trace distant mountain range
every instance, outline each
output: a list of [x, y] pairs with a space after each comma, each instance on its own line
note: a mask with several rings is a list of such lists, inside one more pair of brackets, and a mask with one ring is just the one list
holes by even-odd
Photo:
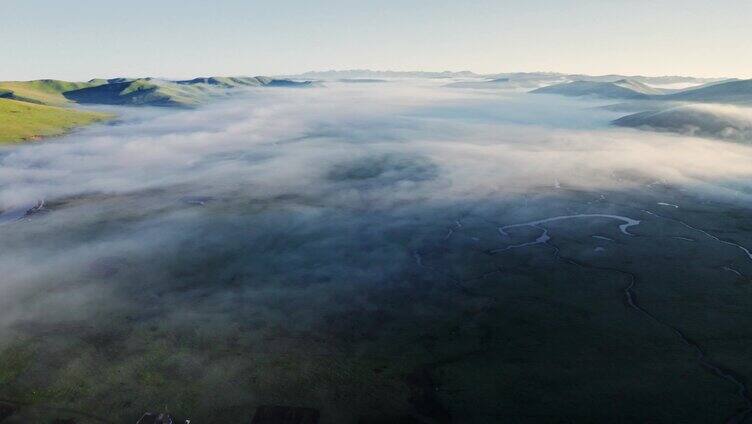
[[483, 89], [490, 88], [505, 88], [509, 87], [510, 78], [496, 78], [491, 80], [471, 81], [460, 81], [452, 83], [446, 85], [447, 87], [460, 88], [479, 88]]
[[512, 86], [533, 88], [547, 85], [577, 81], [612, 82], [626, 79], [645, 84], [658, 85], [666, 85], [686, 83], [691, 84], [702, 84], [722, 80], [724, 78], [698, 78], [686, 76], [633, 76], [613, 74], [605, 75], [598, 75], [572, 74], [552, 72], [517, 72], [482, 74], [466, 71], [454, 72], [450, 71], [436, 72], [414, 71], [385, 71], [356, 69], [354, 70], [339, 70], [317, 71], [279, 76], [283, 78], [335, 81], [345, 79], [397, 79], [420, 78], [465, 80], [455, 82], [468, 82], [470, 88], [480, 87], [483, 82], [491, 84], [503, 80]]
[[681, 90], [664, 89], [652, 87], [632, 79], [623, 79], [615, 82], [575, 81], [547, 86], [531, 91], [535, 93], [556, 94], [565, 96], [580, 97], [585, 96], [612, 99], [690, 102], [725, 103], [732, 104], [752, 104], [752, 80], [733, 80], [716, 81]]
[[432, 72], [420, 71], [384, 71], [362, 70], [339, 70], [317, 71], [311, 71], [300, 74], [283, 75], [279, 78], [313, 80], [328, 80], [332, 81], [337, 80], [378, 79], [413, 78], [481, 78], [485, 76], [469, 71], [452, 72], [450, 71]]

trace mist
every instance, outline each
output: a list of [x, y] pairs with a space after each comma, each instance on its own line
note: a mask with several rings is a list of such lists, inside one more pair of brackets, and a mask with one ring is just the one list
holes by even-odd
[[[437, 421], [464, 410], [441, 393], [426, 401], [426, 386], [452, 383], [452, 375], [433, 376], [427, 384], [410, 366], [424, 356], [452, 356], [463, 349], [475, 352], [482, 322], [498, 297], [499, 284], [484, 279], [503, 270], [517, 278], [503, 290], [512, 293], [556, 276], [556, 258], [542, 246], [515, 248], [540, 239], [536, 225], [503, 231], [504, 226], [575, 214], [623, 216], [643, 222], [632, 230], [646, 244], [653, 233], [687, 238], [686, 229], [660, 229], [645, 212], [670, 204], [701, 214], [714, 204], [742, 210], [752, 201], [750, 147], [708, 138], [617, 128], [609, 123], [621, 115], [600, 107], [606, 103], [498, 90], [462, 90], [428, 80], [371, 84], [328, 83], [323, 88], [255, 90], [194, 110], [107, 108], [120, 116], [116, 123], [88, 128], [59, 139], [3, 149], [0, 154], [0, 344], [2, 358], [19, 363], [5, 378], [4, 396], [26, 399], [31, 389], [44, 393], [42, 404], [65, 405], [127, 422], [145, 411], [164, 408], [208, 422], [245, 416], [258, 404], [303, 404], [321, 409], [324, 422], [351, 421], [364, 416], [418, 416]], [[631, 241], [612, 220], [577, 221], [552, 233], [562, 253], [584, 260], [620, 261], [626, 253], [589, 237], [594, 233], [621, 245]], [[752, 268], [733, 246], [722, 246], [733, 262], [715, 261], [747, 274]], [[467, 416], [480, 423], [494, 415], [482, 408]], [[674, 250], [674, 258], [691, 258], [695, 251]], [[527, 266], [549, 276], [525, 277]], [[492, 253], [511, 246], [508, 256]], [[623, 307], [616, 294], [613, 310]]]

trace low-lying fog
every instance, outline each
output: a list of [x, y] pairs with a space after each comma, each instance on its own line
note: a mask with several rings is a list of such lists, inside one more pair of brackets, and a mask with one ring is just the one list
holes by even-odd
[[[718, 252], [709, 268], [725, 266], [747, 276], [752, 270], [739, 248], [716, 241], [666, 220], [656, 224], [644, 210], [667, 214], [719, 205], [743, 212], [752, 194], [752, 148], [729, 142], [612, 127], [609, 122], [623, 115], [600, 107], [607, 103], [497, 90], [484, 91], [442, 87], [443, 82], [417, 81], [373, 84], [330, 83], [315, 89], [261, 89], [195, 110], [117, 109], [119, 122], [83, 130], [63, 138], [0, 150], [0, 360], [0, 398], [41, 404], [29, 414], [52, 414], [43, 406], [65, 407], [127, 423], [145, 410], [167, 408], [178, 415], [215, 423], [212, 417], [250, 417], [258, 404], [309, 406], [321, 410], [324, 423], [407, 416], [426, 421], [534, 420], [533, 408], [572, 417], [595, 408], [586, 395], [565, 401], [582, 408], [568, 414], [559, 386], [547, 405], [535, 404], [545, 390], [519, 388], [531, 375], [564, 375], [539, 387], [593, 382], [596, 375], [547, 370], [547, 358], [521, 367], [518, 362], [552, 349], [581, 352], [576, 367], [592, 361], [614, 371], [631, 366], [599, 363], [581, 349], [590, 342], [560, 336], [529, 311], [565, 316], [560, 305], [592, 305], [609, 298], [608, 311], [619, 310], [619, 329], [602, 330], [621, 341], [653, 328], [623, 301], [624, 276], [599, 274], [591, 282], [604, 297], [583, 297], [552, 306], [529, 306], [548, 295], [519, 292], [539, 283], [592, 293], [570, 282], [587, 280], [586, 272], [555, 261], [550, 244], [581, 261], [605, 254], [610, 267], [634, 267], [657, 258], [666, 277], [701, 254], [706, 242]], [[686, 369], [728, 402], [702, 416], [732, 415], [743, 407], [733, 382], [708, 376], [673, 334], [655, 326], [656, 336], [686, 361]], [[654, 239], [633, 252], [629, 245], [659, 234], [699, 241], [689, 249]], [[490, 280], [481, 288], [468, 288], [469, 280], [514, 273], [513, 289]], [[686, 221], [694, 227], [731, 219], [722, 208], [702, 211], [702, 221]], [[462, 364], [463, 348], [497, 368], [483, 377], [477, 365]], [[570, 330], [612, 321], [586, 311]], [[503, 226], [579, 214], [594, 216], [507, 229]], [[631, 385], [646, 373], [640, 370], [618, 389], [630, 393], [653, 393]], [[506, 289], [528, 300], [500, 307]], [[725, 227], [724, 237], [741, 246], [748, 237]], [[671, 370], [651, 383], [660, 388], [683, 370]], [[642, 221], [624, 233], [617, 227], [625, 222], [608, 215]], [[520, 349], [507, 357], [490, 339]], [[745, 295], [749, 285], [740, 285], [732, 297]], [[677, 401], [676, 411], [698, 412]], [[550, 243], [538, 233], [549, 226]], [[680, 316], [663, 320], [681, 326]], [[641, 353], [623, 353], [639, 362]], [[601, 352], [606, 362], [618, 354]]]

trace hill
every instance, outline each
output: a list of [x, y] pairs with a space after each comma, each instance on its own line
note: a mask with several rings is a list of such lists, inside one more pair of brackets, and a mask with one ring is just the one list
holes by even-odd
[[665, 92], [637, 81], [628, 79], [623, 79], [612, 82], [588, 81], [576, 81], [548, 86], [531, 91], [532, 93], [543, 94], [555, 94], [574, 97], [582, 97], [587, 96], [614, 99], [647, 99], [652, 96], [661, 95]]
[[692, 102], [742, 104], [752, 104], [752, 79], [740, 80], [735, 79], [719, 81], [712, 81], [699, 86], [681, 90], [669, 90], [652, 87], [638, 81], [630, 79], [623, 79], [615, 82], [591, 81], [576, 81], [551, 85], [534, 90], [531, 93], [545, 93], [576, 97], [582, 97], [586, 96], [616, 99], [669, 101], [674, 102]]
[[741, 104], [752, 104], [752, 78], [745, 80], [732, 80], [724, 82], [710, 84], [700, 87], [684, 90], [680, 92], [663, 96], [666, 100], [679, 101], [707, 102]]
[[189, 80], [172, 81], [150, 78], [144, 78], [132, 80], [114, 80], [101, 85], [87, 87], [62, 93], [65, 98], [76, 103], [91, 104], [174, 107], [194, 107], [211, 99], [228, 95], [228, 90], [246, 87], [303, 87], [312, 85], [310, 81], [302, 82], [264, 77], [202, 77]]
[[45, 80], [23, 81], [8, 81], [0, 82], [0, 97], [14, 99], [34, 103], [59, 106], [64, 105], [70, 101], [62, 94], [71, 91], [96, 86], [107, 82], [103, 80], [93, 80], [89, 82], [71, 82], [58, 80], [44, 79]]
[[64, 92], [65, 99], [78, 103], [85, 104], [128, 105], [136, 106], [143, 105], [170, 107], [169, 106], [187, 107], [197, 105], [208, 96], [207, 92], [192, 85], [182, 85], [177, 83], [147, 78], [128, 81], [121, 81]]
[[150, 78], [129, 79], [125, 78], [105, 79], [95, 79], [85, 82], [73, 82], [49, 79], [28, 81], [0, 81], [0, 98], [11, 99], [31, 103], [55, 106], [65, 106], [71, 103], [144, 106], [189, 107], [197, 105], [215, 97], [226, 95], [226, 90], [247, 87], [304, 87], [312, 85], [312, 81], [298, 81], [260, 77], [203, 77], [190, 80], [174, 81]]
[[230, 88], [253, 87], [260, 87], [264, 86], [275, 87], [302, 87], [314, 85], [312, 81], [295, 81], [288, 79], [278, 79], [260, 76], [254, 77], [201, 77], [190, 80], [174, 81], [178, 84], [183, 85], [205, 85], [213, 87]]
[[665, 110], [641, 112], [626, 116], [613, 121], [614, 125], [639, 129], [715, 138], [739, 142], [752, 142], [752, 109], [723, 105], [696, 104], [670, 108]]
[[0, 144], [30, 140], [63, 134], [77, 127], [105, 120], [111, 117], [107, 114], [83, 111], [65, 108], [42, 105], [4, 98], [0, 98]]
[[261, 86], [271, 81], [271, 78], [263, 77], [201, 77], [188, 80], [174, 81], [177, 83], [183, 85], [190, 85], [203, 84], [220, 87], [229, 88], [233, 88], [245, 86]]
[[75, 127], [106, 119], [110, 115], [63, 108], [75, 103], [131, 106], [194, 107], [215, 98], [229, 95], [231, 90], [250, 87], [307, 87], [314, 84], [309, 81], [297, 81], [264, 77], [203, 77], [190, 80], [174, 81], [150, 78], [137, 78], [93, 79], [86, 82], [73, 82], [49, 79], [28, 81], [10, 81], [0, 82], [0, 142], [20, 141], [61, 134]]

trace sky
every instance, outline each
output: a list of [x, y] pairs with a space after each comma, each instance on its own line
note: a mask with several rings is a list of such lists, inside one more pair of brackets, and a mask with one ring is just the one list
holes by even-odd
[[349, 69], [453, 71], [468, 70], [483, 73], [522, 71], [551, 71], [594, 74], [687, 75], [706, 77], [752, 77], [752, 3], [748, 0], [596, 0], [529, 0], [525, 1], [449, 0], [320, 0], [257, 1], [239, 0], [130, 0], [126, 1], [48, 0], [0, 0], [0, 51], [0, 80], [47, 78], [82, 80], [98, 77], [147, 76], [178, 78], [212, 75], [274, 75], [298, 73], [313, 70]]

